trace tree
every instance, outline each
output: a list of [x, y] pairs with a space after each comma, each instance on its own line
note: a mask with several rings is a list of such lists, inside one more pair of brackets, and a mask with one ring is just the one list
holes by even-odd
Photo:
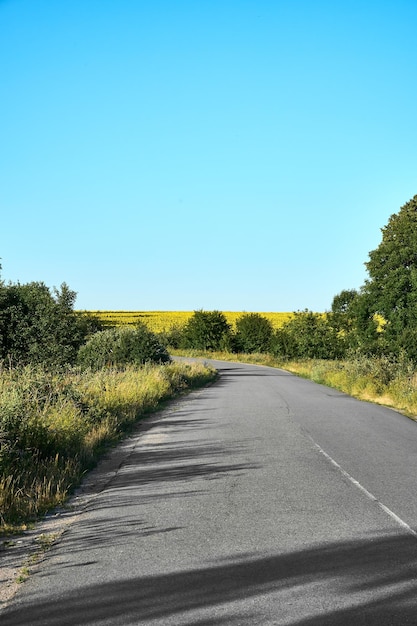
[[332, 326], [331, 322], [326, 315], [324, 315], [305, 310], [306, 311], [296, 312], [293, 317], [280, 328], [276, 332], [273, 339], [271, 351], [276, 356], [282, 358], [308, 358], [331, 359], [340, 358], [344, 352], [344, 343], [338, 331]]
[[358, 297], [358, 293], [354, 288], [349, 290], [343, 290], [333, 298], [331, 309], [333, 316], [340, 322], [341, 326], [345, 327], [350, 317], [351, 306], [353, 301]]
[[381, 315], [386, 322], [384, 333], [384, 338], [389, 351], [397, 352], [403, 348], [413, 359], [417, 357], [416, 337], [417, 321], [417, 194], [403, 206], [398, 213], [391, 215], [387, 224], [382, 230], [382, 240], [379, 246], [369, 253], [369, 261], [365, 264], [370, 278], [366, 283], [364, 289], [375, 312]]
[[187, 323], [182, 334], [182, 343], [184, 348], [188, 348], [200, 350], [215, 350], [230, 349], [232, 344], [232, 337], [231, 328], [222, 312], [218, 311], [205, 311], [200, 310], [194, 311], [193, 315]]
[[340, 340], [344, 346], [343, 353], [350, 349], [357, 350], [366, 354], [371, 354], [379, 351], [381, 343], [381, 337], [378, 331], [378, 322], [367, 292], [362, 289], [359, 291], [352, 289], [350, 290], [343, 290], [333, 298], [331, 311], [328, 315], [328, 321], [338, 334]]
[[238, 349], [246, 353], [263, 352], [268, 352], [273, 334], [273, 328], [271, 322], [266, 318], [258, 313], [245, 313], [236, 320], [236, 344]]
[[38, 363], [48, 365], [58, 365], [74, 362], [80, 345], [84, 342], [88, 326], [87, 319], [81, 319], [72, 309], [76, 295], [65, 283], [53, 294], [43, 282], [33, 282], [26, 284], [5, 284], [0, 281], [0, 360], [6, 360], [14, 364]]

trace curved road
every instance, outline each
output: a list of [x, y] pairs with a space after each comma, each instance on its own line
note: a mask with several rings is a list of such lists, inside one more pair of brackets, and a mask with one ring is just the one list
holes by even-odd
[[397, 413], [272, 368], [230, 363], [212, 362], [221, 371], [217, 383], [180, 399], [141, 425], [137, 434], [124, 447], [117, 471], [106, 475], [103, 465], [101, 486], [92, 490], [80, 514], [0, 616], [1, 625], [55, 626], [59, 625], [246, 626], [277, 624], [308, 626], [417, 624], [417, 424]]

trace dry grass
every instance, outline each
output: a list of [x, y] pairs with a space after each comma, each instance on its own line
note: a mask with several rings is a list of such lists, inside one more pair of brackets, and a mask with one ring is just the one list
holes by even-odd
[[49, 509], [64, 502], [68, 494], [79, 482], [84, 472], [94, 465], [106, 447], [117, 442], [141, 416], [158, 408], [162, 402], [190, 388], [204, 384], [215, 377], [215, 371], [201, 364], [172, 363], [160, 366], [127, 367], [122, 370], [106, 369], [95, 372], [87, 372], [74, 369], [59, 373], [45, 371], [40, 368], [27, 367], [20, 370], [4, 370], [0, 376], [0, 534], [36, 518]]
[[412, 419], [417, 419], [417, 377], [412, 363], [399, 360], [395, 361], [386, 357], [359, 357], [343, 361], [311, 360], [287, 362], [278, 365], [287, 370], [321, 384], [336, 388], [356, 398], [390, 407], [400, 411]]

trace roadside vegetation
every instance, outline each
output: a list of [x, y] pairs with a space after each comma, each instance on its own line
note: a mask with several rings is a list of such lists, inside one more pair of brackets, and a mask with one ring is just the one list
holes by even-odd
[[215, 371], [200, 364], [171, 363], [170, 355], [181, 354], [264, 364], [283, 368], [366, 400], [371, 400], [397, 408], [413, 418], [417, 416], [417, 199], [416, 195], [393, 216], [382, 230], [382, 241], [366, 262], [369, 278], [360, 289], [345, 289], [334, 297], [330, 310], [324, 313], [299, 311], [272, 319], [270, 314], [253, 313], [227, 314], [220, 311], [196, 311], [159, 327], [158, 333], [146, 322], [145, 316], [124, 322], [104, 319], [98, 313], [74, 312], [75, 293], [64, 284], [51, 292], [43, 283], [9, 284], [0, 281], [0, 533], [35, 518], [64, 499], [107, 447], [120, 439], [140, 417], [182, 391], [213, 379]]
[[[366, 266], [369, 277], [360, 289], [345, 289], [334, 297], [330, 310], [324, 313], [316, 313], [307, 310], [296, 312], [278, 327], [271, 326], [263, 314], [243, 313], [233, 327], [220, 312], [195, 312], [181, 333], [176, 329], [161, 336], [161, 340], [178, 353], [197, 354], [196, 350], [211, 350], [214, 357], [279, 366], [322, 383], [338, 388], [360, 398], [374, 401], [394, 407], [413, 417], [417, 416], [417, 196], [415, 196], [393, 215], [382, 230], [382, 240], [378, 248], [370, 253]], [[206, 334], [210, 334], [210, 346], [200, 339]]]
[[369, 357], [359, 355], [352, 359], [334, 361], [313, 359], [288, 363], [284, 366], [292, 372], [321, 384], [331, 386], [362, 400], [371, 401], [396, 409], [411, 418], [417, 421], [417, 369], [414, 363], [407, 359], [394, 359], [384, 356], [377, 356]]
[[93, 467], [103, 452], [130, 431], [139, 418], [160, 407], [162, 402], [186, 390], [206, 383], [214, 378], [216, 372], [200, 364], [171, 363], [163, 365], [131, 365], [93, 370], [69, 367], [56, 371], [37, 365], [29, 365], [11, 369], [5, 368], [0, 375], [0, 435], [1, 441], [0, 464], [0, 531], [5, 531], [36, 518], [52, 507], [64, 502], [68, 494], [80, 481], [84, 473]]
[[173, 363], [166, 348], [143, 323], [127, 328], [103, 329], [96, 320], [87, 315], [79, 315], [73, 311], [74, 293], [64, 284], [59, 291], [51, 292], [43, 283], [8, 285], [0, 283], [0, 535], [23, 527], [65, 500], [87, 471], [93, 467], [105, 450], [129, 432], [140, 418], [161, 406], [163, 402], [189, 389], [203, 385], [216, 377], [215, 371], [201, 364]]
[[173, 355], [195, 358], [222, 360], [234, 362], [250, 363], [283, 369], [318, 383], [332, 387], [359, 399], [376, 403], [398, 410], [412, 419], [417, 421], [417, 368], [414, 362], [404, 359], [392, 359], [388, 357], [364, 356], [359, 355], [337, 360], [311, 358], [307, 359], [283, 360], [275, 357], [269, 353], [235, 353], [219, 351], [179, 350], [172, 350]]

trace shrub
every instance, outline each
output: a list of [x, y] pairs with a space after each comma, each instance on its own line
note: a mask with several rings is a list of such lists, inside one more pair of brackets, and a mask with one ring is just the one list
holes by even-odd
[[268, 352], [273, 334], [273, 328], [270, 321], [258, 313], [244, 313], [236, 322], [236, 345], [238, 350], [246, 353], [263, 352]]
[[140, 365], [148, 362], [157, 363], [165, 363], [171, 360], [165, 347], [160, 343], [155, 335], [143, 323], [139, 323], [134, 327], [121, 327], [104, 330], [93, 335], [80, 349], [78, 355], [78, 362], [81, 366], [99, 369], [105, 366], [118, 366], [130, 363]]
[[183, 342], [183, 326], [177, 325], [173, 325], [169, 330], [165, 330], [157, 333], [157, 337], [161, 344], [165, 346], [167, 349], [170, 348], [176, 349], [180, 348]]
[[279, 358], [306, 358], [329, 359], [341, 358], [345, 351], [345, 343], [343, 337], [331, 324], [326, 316], [305, 310], [305, 311], [295, 313], [293, 318], [280, 329], [276, 330], [271, 346], [271, 351], [273, 355]]
[[76, 294], [64, 284], [52, 293], [43, 282], [34, 282], [22, 285], [18, 283], [6, 285], [0, 282], [0, 361], [4, 360], [14, 365], [39, 364], [51, 366], [74, 362], [79, 348], [93, 329], [88, 319], [80, 316], [72, 310]]
[[275, 330], [275, 331], [271, 339], [270, 348], [270, 352], [273, 357], [280, 359], [287, 359], [296, 358], [298, 351], [296, 338], [289, 328], [283, 327]]
[[208, 312], [200, 310], [196, 311], [185, 326], [182, 336], [182, 343], [181, 347], [202, 350], [231, 350], [233, 346], [233, 341], [231, 327], [228, 323], [224, 314], [218, 310]]

